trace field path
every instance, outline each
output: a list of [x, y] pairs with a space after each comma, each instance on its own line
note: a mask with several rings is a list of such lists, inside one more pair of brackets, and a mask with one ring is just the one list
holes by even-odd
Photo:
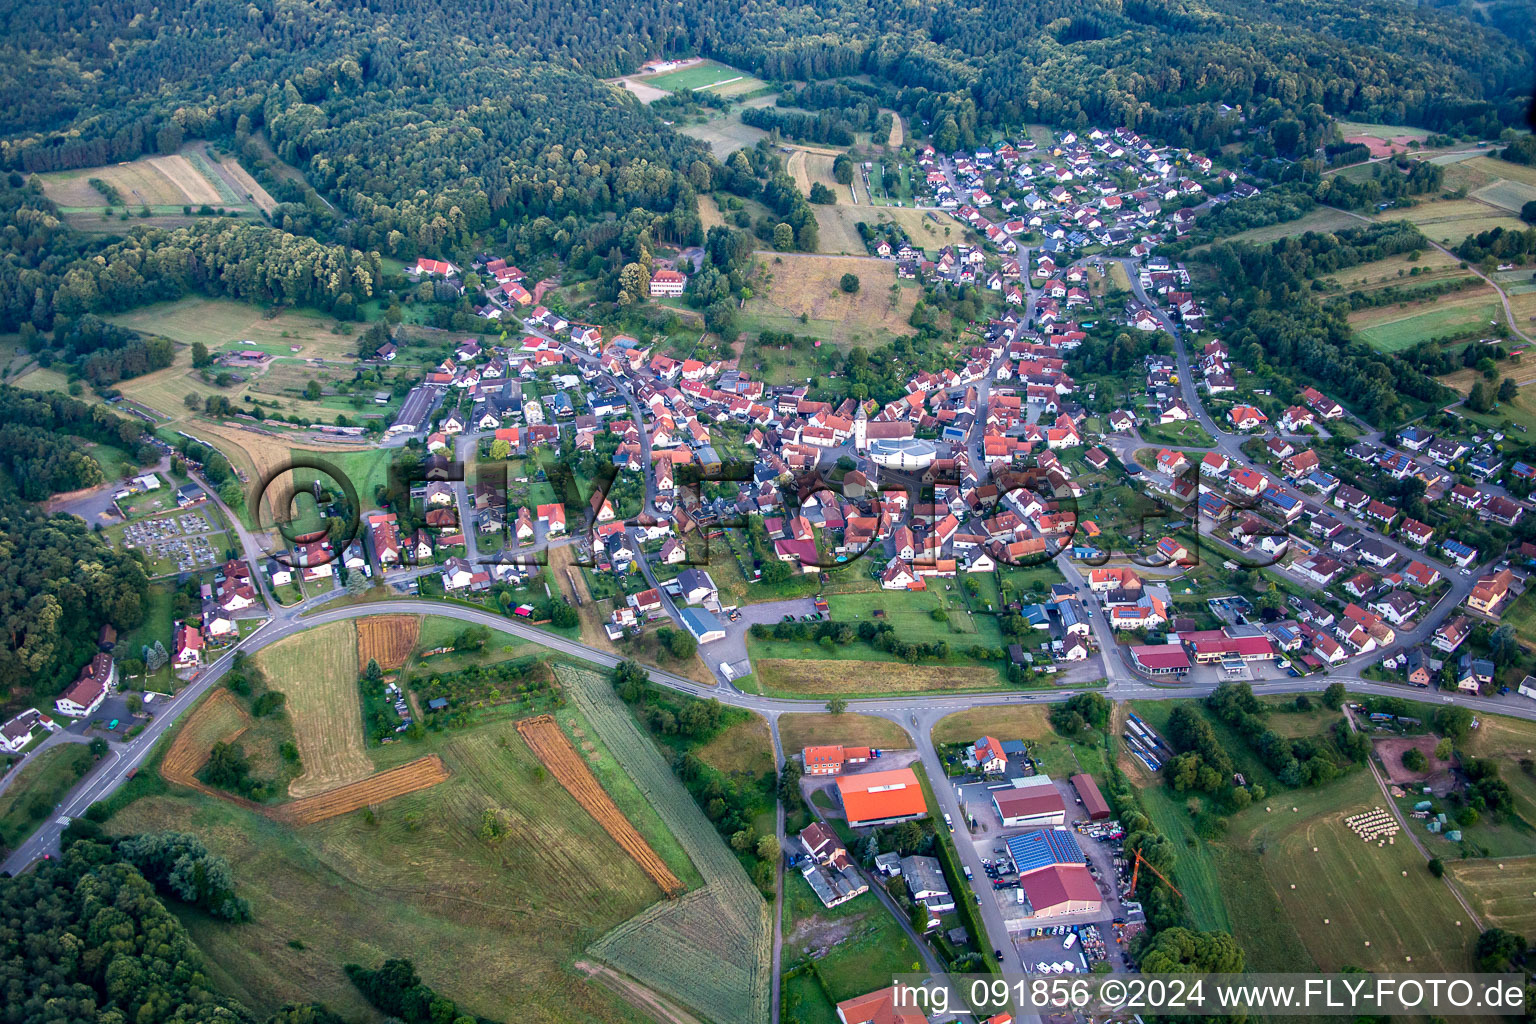
[[[1401, 832], [1407, 836], [1427, 863], [1433, 857], [1412, 829], [1412, 822], [1405, 818], [1397, 803], [1392, 797], [1387, 783], [1377, 765], [1374, 756], [1368, 756], [1366, 762], [1381, 792], [1386, 804], [1392, 811], [1401, 828]], [[1481, 933], [1484, 929], [1481, 919], [1447, 874], [1440, 879], [1466, 913], [1473, 924]], [[1346, 706], [1343, 710], [1351, 731], [1358, 731], [1357, 723], [1351, 710]]]
[[904, 143], [905, 135], [904, 125], [900, 113], [893, 111], [882, 111], [882, 113], [891, 113], [893, 118], [892, 126], [886, 149], [899, 150]]
[[[1510, 330], [1527, 343], [1536, 343], [1536, 339], [1527, 334], [1519, 327], [1508, 296], [1501, 286], [1470, 263], [1467, 263], [1468, 270], [1495, 290], [1501, 302]], [[1459, 257], [1455, 253], [1444, 246], [1430, 239], [1425, 235], [1425, 239], [1431, 247], [1459, 261]], [[1368, 218], [1353, 212], [1332, 207], [1327, 207], [1369, 224], [1378, 223]], [[1490, 205], [1490, 209], [1497, 209]]]

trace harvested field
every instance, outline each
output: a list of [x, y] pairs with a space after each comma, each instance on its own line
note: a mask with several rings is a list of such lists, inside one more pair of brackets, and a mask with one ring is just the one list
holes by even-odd
[[786, 755], [790, 756], [807, 746], [839, 744], [853, 746], [867, 746], [884, 749], [902, 749], [910, 747], [911, 739], [899, 725], [886, 719], [873, 716], [844, 713], [838, 715], [789, 713], [781, 715], [779, 722], [780, 739]]
[[1518, 214], [1523, 205], [1536, 199], [1536, 187], [1517, 181], [1501, 180], [1472, 192], [1473, 198], [1508, 211]]
[[572, 746], [557, 722], [550, 715], [542, 715], [517, 722], [517, 730], [532, 751], [576, 800], [668, 896], [676, 896], [685, 890], [682, 884], [613, 802]]
[[699, 196], [699, 214], [702, 226], [706, 232], [710, 227], [723, 226], [725, 222], [718, 205], [711, 196]]
[[619, 80], [617, 84], [637, 97], [642, 103], [649, 104], [668, 95], [668, 91], [646, 84], [641, 81], [626, 78]]
[[355, 782], [282, 805], [267, 812], [274, 820], [296, 827], [313, 824], [368, 806], [376, 805], [400, 796], [437, 785], [449, 778], [450, 774], [439, 755], [433, 754]]
[[250, 174], [234, 157], [224, 156], [218, 162], [220, 167], [249, 199], [264, 213], [270, 214], [277, 204], [275, 200]]
[[1499, 227], [1518, 229], [1524, 227], [1518, 218], [1490, 205], [1471, 199], [1456, 200], [1440, 200], [1421, 203], [1413, 208], [1388, 210], [1376, 215], [1373, 219], [1378, 222], [1405, 220], [1414, 223], [1428, 238], [1450, 246], [1458, 245], [1466, 236]]
[[[1323, 277], [1325, 281], [1339, 286], [1346, 291], [1373, 291], [1382, 287], [1395, 286], [1405, 289], [1417, 288], [1425, 283], [1472, 276], [1469, 271], [1460, 270], [1457, 259], [1440, 250], [1425, 247], [1417, 259], [1411, 259], [1408, 254], [1393, 256], [1385, 259], [1357, 265]], [[1408, 276], [1416, 269], [1417, 275]]]
[[754, 663], [754, 672], [765, 693], [804, 696], [938, 692], [997, 689], [1002, 685], [996, 670], [973, 665], [957, 666], [944, 665], [915, 666], [892, 662], [881, 662], [786, 659], [756, 659]]
[[[817, 205], [813, 207], [818, 227], [818, 252], [826, 254], [856, 256], [865, 254], [864, 244], [855, 226], [859, 217], [854, 208], [843, 205], [824, 206]], [[848, 197], [846, 188], [840, 186], [839, 201], [845, 203]], [[894, 281], [894, 267], [889, 269]]]
[[900, 114], [894, 111], [883, 111], [881, 113], [891, 113], [893, 118], [889, 140], [886, 145], [889, 150], [899, 150], [903, 143], [905, 138], [904, 124]]
[[[755, 276], [753, 282], [757, 294], [746, 304], [745, 319], [760, 321], [762, 326], [801, 334], [814, 333], [846, 345], [862, 341], [879, 343], [909, 332], [908, 320], [920, 294], [916, 288], [900, 288], [893, 306], [889, 288], [896, 282], [893, 264], [871, 258], [835, 257], [785, 253], [760, 258], [765, 272]], [[847, 272], [860, 278], [860, 290], [852, 295], [840, 291], [839, 280]], [[808, 316], [810, 324], [800, 324], [800, 315]]]
[[738, 113], [732, 113], [723, 117], [713, 119], [703, 124], [680, 126], [677, 130], [681, 133], [698, 139], [708, 144], [716, 157], [723, 160], [736, 150], [753, 146], [759, 139], [767, 137], [768, 132], [742, 123]]
[[415, 646], [421, 627], [421, 617], [412, 615], [365, 616], [356, 621], [358, 645], [358, 666], [365, 666], [373, 659], [386, 671], [395, 670], [405, 663]]
[[147, 158], [149, 163], [162, 173], [180, 190], [186, 201], [196, 205], [219, 205], [224, 201], [218, 190], [183, 154]]
[[231, 743], [250, 727], [250, 719], [233, 694], [227, 689], [219, 688], [202, 701], [182, 725], [160, 765], [160, 774], [168, 781], [210, 793], [214, 792], [197, 780], [196, 775], [208, 761], [212, 748], [215, 743]]
[[[194, 201], [168, 172], [167, 166], [171, 166], [196, 189], [196, 183], [190, 179], [202, 177], [181, 157], [155, 157], [112, 165], [39, 175], [46, 195], [62, 208], [77, 209], [101, 209], [107, 205], [107, 199], [88, 182], [94, 178], [105, 182], [117, 190], [128, 207], [179, 207]], [[217, 193], [203, 180], [198, 194], [212, 194], [217, 203]], [[161, 164], [178, 159], [185, 167]]]
[[358, 642], [352, 622], [345, 621], [319, 626], [283, 640], [259, 652], [254, 658], [271, 688], [284, 693], [305, 772], [289, 784], [289, 795], [299, 799], [329, 792], [345, 784], [365, 779], [373, 772], [373, 764], [365, 752], [358, 687]]
[[1536, 857], [1448, 860], [1447, 870], [1466, 894], [1486, 925], [1529, 935], [1536, 930]]
[[769, 910], [740, 864], [602, 676], [559, 665], [555, 671], [574, 702], [611, 753], [648, 799], [704, 879], [705, 885], [675, 900], [662, 902], [606, 933], [591, 946], [590, 951], [626, 974], [722, 1024], [765, 1024], [769, 1019], [769, 981], [772, 965], [772, 927]]

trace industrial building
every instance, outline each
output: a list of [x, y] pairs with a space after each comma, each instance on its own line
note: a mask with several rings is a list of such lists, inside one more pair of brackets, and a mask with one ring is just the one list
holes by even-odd
[[994, 807], [1004, 827], [1026, 827], [1064, 824], [1065, 818], [1065, 803], [1049, 776], [1038, 775], [1012, 780], [1012, 787], [993, 790]]
[[1111, 815], [1111, 810], [1092, 777], [1084, 772], [1070, 776], [1070, 781], [1082, 802], [1090, 820], [1095, 821], [1108, 819]]
[[915, 773], [908, 768], [838, 777], [836, 789], [850, 826], [857, 827], [888, 824], [922, 817], [928, 813], [925, 799]]

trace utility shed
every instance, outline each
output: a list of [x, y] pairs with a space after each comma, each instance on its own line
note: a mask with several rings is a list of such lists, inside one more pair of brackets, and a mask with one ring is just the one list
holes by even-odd
[[1108, 819], [1111, 815], [1111, 810], [1092, 777], [1084, 772], [1071, 776], [1070, 781], [1088, 813], [1089, 819], [1095, 821]]

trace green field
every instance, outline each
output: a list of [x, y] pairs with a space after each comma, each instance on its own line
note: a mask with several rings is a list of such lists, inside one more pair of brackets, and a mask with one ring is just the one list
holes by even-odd
[[1296, 220], [1253, 228], [1230, 236], [1227, 240], [1232, 242], [1265, 243], [1281, 238], [1301, 235], [1309, 231], [1328, 232], [1359, 226], [1360, 220], [1345, 212], [1329, 208], [1315, 209]]
[[1380, 351], [1390, 353], [1404, 350], [1434, 338], [1467, 334], [1492, 330], [1490, 321], [1503, 319], [1502, 308], [1496, 296], [1489, 289], [1479, 289], [1462, 298], [1438, 299], [1404, 310], [1397, 307], [1380, 307], [1355, 314], [1350, 318], [1357, 334]]
[[1040, 762], [1042, 771], [1054, 777], [1064, 778], [1082, 771], [1101, 776], [1106, 769], [1103, 748], [1087, 738], [1083, 741], [1069, 740], [1059, 735], [1050, 726], [1046, 708], [1038, 705], [1011, 705], [1003, 707], [978, 708], [949, 715], [936, 724], [931, 735], [932, 742], [941, 745], [974, 743], [981, 735], [991, 735], [1000, 740], [1022, 740], [1029, 744], [1030, 756]]
[[669, 91], [688, 90], [702, 91], [725, 83], [752, 77], [725, 65], [706, 60], [682, 69], [639, 79], [646, 85]]
[[1148, 443], [1179, 446], [1208, 448], [1214, 446], [1214, 438], [1197, 422], [1191, 420], [1164, 424], [1149, 424], [1138, 428], [1140, 434]]
[[1474, 198], [1517, 214], [1526, 203], [1536, 200], [1536, 187], [1522, 182], [1503, 180], [1479, 189], [1471, 194]]
[[1536, 856], [1452, 861], [1447, 864], [1449, 874], [1464, 891], [1486, 926], [1503, 928], [1527, 936], [1536, 931], [1536, 880]]
[[7, 853], [33, 833], [74, 785], [95, 763], [86, 744], [64, 743], [42, 751], [21, 769], [20, 775], [0, 795], [0, 854]]
[[786, 870], [783, 965], [788, 969], [808, 956], [814, 957], [816, 975], [828, 1003], [835, 1003], [889, 985], [893, 975], [912, 972], [921, 962], [920, 954], [902, 928], [871, 892], [834, 908], [824, 908], [800, 873]]

